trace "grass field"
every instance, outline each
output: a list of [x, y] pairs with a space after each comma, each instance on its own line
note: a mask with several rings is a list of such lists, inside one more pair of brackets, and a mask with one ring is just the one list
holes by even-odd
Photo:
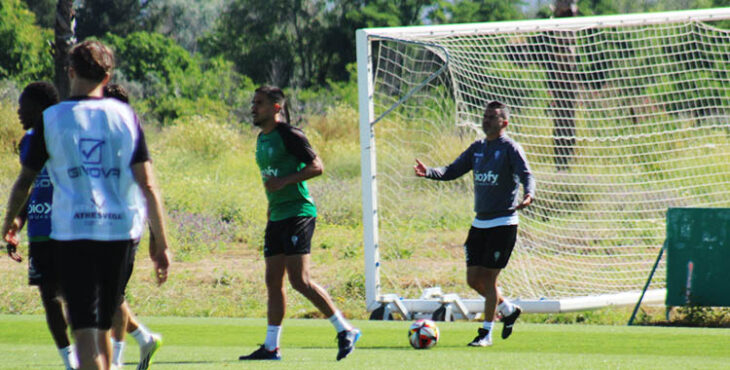
[[[450, 368], [582, 368], [678, 368], [711, 369], [730, 368], [730, 329], [714, 329], [572, 325], [518, 324], [512, 337], [504, 342], [496, 335], [492, 348], [469, 348], [465, 344], [472, 339], [478, 324], [465, 322], [439, 323], [442, 338], [434, 349], [419, 351], [410, 348], [406, 336], [409, 323], [402, 321], [383, 322], [354, 321], [364, 333], [355, 351], [343, 361], [337, 362], [334, 330], [326, 320], [286, 320], [282, 338], [282, 362], [241, 363], [236, 358], [255, 349], [264, 338], [265, 320], [256, 319], [145, 317], [143, 321], [152, 329], [163, 334], [165, 344], [155, 358], [154, 369], [285, 368], [308, 369], [339, 368], [375, 369]], [[0, 369], [43, 369], [59, 368], [60, 362], [42, 316], [28, 315], [0, 315], [0, 343], [3, 353]], [[125, 354], [126, 368], [135, 368], [138, 352], [133, 339], [129, 342]]]

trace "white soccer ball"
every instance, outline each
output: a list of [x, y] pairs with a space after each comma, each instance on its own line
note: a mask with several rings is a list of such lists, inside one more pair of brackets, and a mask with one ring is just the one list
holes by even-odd
[[439, 330], [434, 321], [426, 319], [419, 319], [411, 324], [408, 333], [409, 342], [414, 349], [428, 349], [436, 345], [439, 339]]

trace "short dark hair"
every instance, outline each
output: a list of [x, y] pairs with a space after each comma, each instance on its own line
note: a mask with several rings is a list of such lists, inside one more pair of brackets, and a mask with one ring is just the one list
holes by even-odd
[[19, 100], [29, 99], [39, 104], [42, 110], [56, 104], [60, 101], [58, 92], [54, 85], [45, 81], [37, 81], [29, 84], [25, 87], [20, 96]]
[[122, 85], [118, 84], [107, 84], [103, 89], [103, 93], [105, 97], [114, 98], [128, 104], [129, 102], [129, 95], [126, 89]]
[[490, 110], [494, 111], [498, 111], [500, 112], [496, 115], [500, 117], [504, 120], [509, 120], [509, 108], [503, 103], [499, 101], [495, 100], [489, 102], [486, 107], [485, 112]]
[[88, 40], [74, 46], [70, 51], [69, 56], [69, 64], [79, 76], [92, 81], [98, 82], [102, 81], [107, 74], [110, 74], [115, 65], [113, 53], [110, 48], [98, 41], [94, 40]]
[[284, 110], [285, 116], [287, 123], [291, 124], [291, 119], [288, 106], [284, 92], [278, 87], [265, 85], [258, 87], [255, 91], [255, 93], [261, 93], [267, 96], [270, 102], [280, 104]]

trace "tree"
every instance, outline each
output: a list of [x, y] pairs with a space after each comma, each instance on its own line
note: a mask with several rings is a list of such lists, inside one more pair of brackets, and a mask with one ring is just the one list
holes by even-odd
[[107, 34], [103, 39], [114, 51], [118, 69], [129, 80], [144, 81], [150, 79], [161, 79], [167, 84], [171, 84], [182, 74], [199, 74], [199, 66], [190, 54], [173, 40], [158, 33], [135, 32], [124, 37], [113, 34]]
[[173, 39], [191, 53], [198, 51], [198, 40], [213, 27], [218, 16], [222, 10], [224, 5], [224, 0], [156, 0], [149, 5], [148, 11], [152, 19], [156, 20], [156, 24], [151, 29]]
[[221, 14], [214, 30], [202, 40], [202, 51], [209, 56], [222, 55], [235, 63], [239, 71], [251, 77], [257, 83], [269, 82], [281, 86], [294, 85], [304, 87], [325, 85], [329, 79], [344, 80], [349, 78], [346, 65], [355, 61], [354, 35], [356, 29], [365, 27], [419, 24], [423, 10], [431, 2], [426, 0], [404, 0], [395, 2], [388, 0], [362, 0], [334, 2], [330, 0], [285, 0], [273, 2], [266, 0], [233, 0]]
[[3, 0], [0, 4], [0, 79], [10, 78], [22, 84], [35, 80], [50, 79], [52, 75], [52, 58], [48, 48], [47, 42], [51, 37], [50, 32], [41, 28], [35, 24], [35, 15], [19, 0]]
[[432, 1], [416, 0], [402, 0], [398, 1], [384, 0], [361, 0], [352, 2], [353, 6], [348, 12], [347, 17], [349, 21], [353, 22], [354, 30], [358, 28], [371, 27], [391, 27], [413, 25], [421, 24], [425, 8], [433, 3]]
[[124, 37], [108, 34], [102, 40], [114, 50], [117, 64], [114, 80], [125, 85], [139, 86], [138, 91], [147, 102], [144, 106], [138, 106], [143, 113], [150, 112], [161, 122], [167, 123], [183, 115], [212, 113], [220, 115], [227, 111], [229, 106], [237, 107], [247, 104], [252, 84], [248, 79], [234, 72], [232, 64], [219, 58], [204, 61], [197, 55], [192, 55], [172, 39], [157, 33], [135, 32]]
[[57, 1], [55, 0], [23, 0], [26, 4], [29, 9], [35, 14], [37, 24], [44, 28], [53, 28], [55, 24], [56, 9]]
[[55, 35], [54, 48], [55, 83], [61, 98], [68, 97], [70, 90], [70, 85], [68, 76], [66, 72], [68, 64], [68, 60], [67, 56], [72, 46], [76, 42], [75, 38], [73, 22], [74, 15], [73, 4], [73, 0], [59, 0], [56, 9]]
[[78, 38], [82, 40], [90, 36], [101, 37], [107, 33], [112, 33], [123, 36], [136, 31], [148, 30], [158, 22], [155, 16], [158, 13], [150, 13], [147, 10], [151, 2], [150, 0], [116, 0], [112, 1], [104, 0], [84, 0], [78, 8], [76, 13], [77, 25], [76, 33]]
[[526, 3], [520, 0], [486, 0], [482, 1], [468, 0], [454, 0], [452, 1], [440, 1], [437, 7], [430, 12], [429, 19], [435, 23], [459, 23], [482, 22], [489, 22], [521, 19], [525, 16], [519, 8]]
[[286, 19], [286, 14], [289, 10], [284, 2], [270, 2], [266, 0], [233, 0], [220, 15], [215, 30], [202, 41], [204, 52], [209, 56], [222, 55], [234, 62], [240, 72], [250, 77], [257, 82], [270, 82], [283, 86], [287, 85], [292, 75], [293, 65], [293, 55], [291, 35], [288, 31], [289, 25]]

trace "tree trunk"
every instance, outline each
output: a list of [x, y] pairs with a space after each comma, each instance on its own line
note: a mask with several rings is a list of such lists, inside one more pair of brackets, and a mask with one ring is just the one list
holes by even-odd
[[74, 31], [74, 20], [73, 0], [59, 0], [57, 5], [55, 25], [55, 41], [53, 50], [55, 67], [55, 84], [59, 92], [61, 99], [67, 98], [69, 94], [69, 81], [67, 72], [68, 60], [68, 54], [71, 47], [75, 42]]

